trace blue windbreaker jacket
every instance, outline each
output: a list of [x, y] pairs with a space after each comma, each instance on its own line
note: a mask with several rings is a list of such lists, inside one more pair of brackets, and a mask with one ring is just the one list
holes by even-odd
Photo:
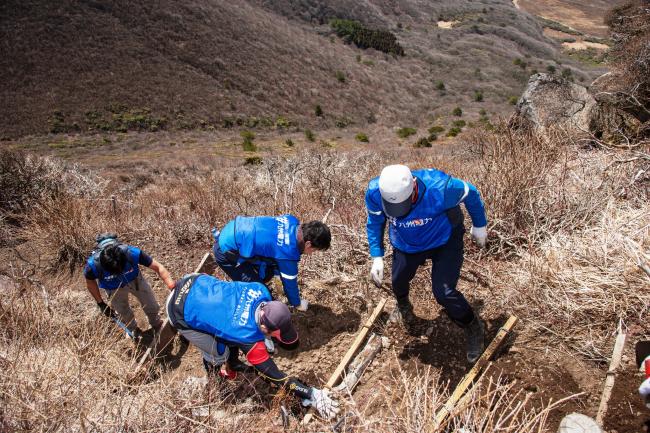
[[365, 198], [368, 215], [367, 222], [367, 234], [371, 257], [380, 257], [384, 255], [383, 235], [386, 222], [389, 226], [389, 236], [392, 247], [407, 253], [418, 253], [443, 245], [448, 241], [452, 227], [447, 215], [446, 211], [464, 203], [475, 227], [483, 227], [487, 225], [484, 206], [476, 186], [435, 169], [412, 170], [418, 186], [418, 197], [407, 216], [396, 218], [388, 217], [383, 210], [379, 185], [379, 177], [372, 179], [369, 183]]
[[182, 319], [189, 328], [207, 333], [227, 342], [240, 343], [252, 343], [263, 341], [265, 337], [256, 323], [255, 314], [257, 307], [263, 302], [270, 302], [272, 298], [267, 288], [262, 283], [230, 282], [222, 281], [212, 276], [201, 274], [188, 287], [182, 286], [179, 293], [174, 302], [181, 305], [174, 305], [175, 311], [182, 311]]
[[264, 267], [266, 261], [270, 260], [275, 263], [286, 295], [291, 305], [296, 306], [300, 304], [300, 295], [297, 281], [298, 273], [298, 265], [301, 255], [297, 240], [297, 229], [300, 221], [293, 215], [283, 215], [278, 217], [266, 216], [249, 217], [239, 216], [225, 225], [219, 233], [219, 246], [222, 251], [236, 251], [240, 254], [239, 262], [250, 261]]

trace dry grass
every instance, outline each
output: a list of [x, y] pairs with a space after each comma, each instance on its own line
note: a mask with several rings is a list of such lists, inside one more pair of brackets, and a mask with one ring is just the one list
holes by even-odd
[[[562, 346], [586, 359], [601, 361], [607, 354], [613, 325], [620, 316], [630, 327], [640, 324], [650, 302], [647, 277], [636, 265], [638, 260], [648, 260], [650, 214], [647, 183], [648, 160], [638, 157], [640, 149], [581, 150], [559, 134], [546, 141], [527, 134], [502, 129], [492, 135], [476, 131], [464, 151], [448, 155], [417, 150], [376, 153], [303, 153], [291, 158], [273, 158], [256, 168], [225, 167], [217, 172], [171, 177], [122, 193], [103, 184], [103, 197], [116, 196], [116, 213], [111, 200], [86, 195], [83, 188], [61, 188], [55, 197], [35, 200], [21, 219], [20, 237], [22, 261], [8, 251], [0, 282], [0, 394], [3, 404], [0, 421], [6, 429], [24, 431], [178, 431], [281, 430], [274, 413], [255, 392], [250, 392], [251, 401], [224, 402], [225, 394], [186, 384], [176, 371], [164, 371], [151, 382], [130, 381], [136, 352], [117, 333], [107, 333], [86, 292], [73, 288], [65, 269], [79, 269], [98, 231], [116, 230], [126, 241], [171, 253], [170, 267], [177, 276], [188, 271], [175, 258], [190, 249], [207, 249], [210, 244], [209, 227], [224, 223], [237, 214], [269, 214], [292, 212], [307, 220], [328, 215], [334, 236], [332, 251], [305, 259], [301, 276], [308, 290], [315, 290], [324, 281], [345, 280], [345, 296], [374, 296], [365, 289], [368, 267], [363, 196], [366, 184], [386, 163], [405, 162], [414, 168], [436, 166], [475, 183], [484, 196], [489, 215], [491, 248], [487, 254], [468, 247], [466, 270], [499, 288], [499, 296], [484, 295], [489, 308], [515, 312], [524, 320], [520, 335], [539, 348]], [[447, 395], [434, 370], [402, 371], [399, 367], [376, 405], [350, 401], [348, 422], [359, 431], [437, 431], [431, 418]], [[542, 432], [549, 408], [532, 411], [514, 384], [487, 384], [453, 415], [450, 427], [470, 431]], [[77, 169], [55, 163], [53, 170], [86, 185], [89, 178]], [[209, 407], [210, 416], [202, 417], [191, 410]]]

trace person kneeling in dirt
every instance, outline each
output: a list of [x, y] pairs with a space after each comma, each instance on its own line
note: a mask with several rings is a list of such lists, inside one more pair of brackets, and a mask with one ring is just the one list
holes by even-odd
[[308, 300], [301, 299], [297, 281], [298, 267], [301, 255], [326, 250], [330, 247], [331, 235], [328, 226], [319, 221], [312, 221], [302, 225], [294, 215], [283, 215], [278, 217], [265, 216], [249, 217], [239, 216], [225, 225], [221, 231], [214, 229], [212, 231], [215, 241], [213, 249], [216, 263], [233, 281], [256, 282], [267, 284], [276, 275], [280, 276], [289, 304], [302, 311], [308, 310]]
[[392, 278], [392, 289], [397, 301], [398, 310], [403, 321], [407, 324], [414, 322], [413, 307], [409, 300], [409, 286], [418, 268], [429, 258], [432, 262], [431, 278], [433, 294], [451, 319], [465, 330], [467, 341], [467, 359], [471, 364], [478, 359], [484, 348], [484, 331], [482, 322], [461, 293], [456, 288], [463, 260], [463, 235], [465, 231], [460, 203], [464, 203], [473, 223], [470, 233], [475, 242], [481, 247], [485, 246], [487, 238], [487, 224], [484, 207], [477, 189], [471, 184], [434, 169], [417, 170], [412, 173], [406, 165], [390, 165], [383, 169], [380, 176], [370, 180], [365, 197], [367, 212], [367, 236], [372, 259], [371, 276], [376, 285], [380, 286], [383, 278], [384, 262], [383, 232], [388, 221], [389, 237], [393, 247]]
[[305, 406], [314, 406], [323, 418], [332, 419], [338, 412], [338, 403], [329, 396], [327, 391], [308, 386], [296, 378], [290, 377], [280, 371], [270, 356], [265, 345], [265, 338], [272, 338], [282, 347], [289, 350], [295, 349], [300, 341], [292, 323], [290, 310], [283, 302], [273, 301], [267, 286], [257, 282], [227, 282], [206, 274], [189, 274], [178, 281], [174, 290], [168, 298], [166, 309], [170, 321], [179, 333], [202, 351], [204, 367], [209, 375], [235, 380], [238, 372], [251, 368], [239, 360], [239, 351], [243, 352], [247, 360], [261, 377], [278, 386], [286, 386], [287, 390], [302, 399]]
[[[142, 333], [138, 327], [128, 300], [129, 294], [135, 296], [141, 304], [151, 326], [155, 332], [159, 332], [162, 324], [159, 313], [160, 307], [150, 286], [140, 272], [139, 265], [148, 267], [156, 272], [171, 291], [175, 287], [175, 283], [167, 269], [143, 251], [136, 247], [120, 243], [116, 235], [108, 233], [99, 235], [96, 240], [97, 246], [88, 259], [84, 269], [84, 273], [87, 288], [95, 300], [101, 312], [110, 318], [115, 317], [122, 321], [135, 337], [139, 337]], [[106, 293], [109, 306], [103, 301], [99, 288], [103, 289]]]

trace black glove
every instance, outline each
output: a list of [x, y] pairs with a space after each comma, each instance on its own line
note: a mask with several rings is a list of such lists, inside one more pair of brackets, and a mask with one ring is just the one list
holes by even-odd
[[114, 317], [114, 312], [105, 302], [101, 301], [97, 303], [97, 305], [100, 310], [106, 317], [110, 318]]

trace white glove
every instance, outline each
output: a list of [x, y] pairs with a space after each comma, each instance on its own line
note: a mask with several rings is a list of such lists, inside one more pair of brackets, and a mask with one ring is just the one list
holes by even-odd
[[643, 397], [645, 397], [650, 396], [650, 377], [643, 382], [642, 383], [639, 388], [639, 394]]
[[266, 337], [264, 341], [266, 349], [269, 354], [274, 354], [275, 352], [275, 346], [273, 341], [271, 337]]
[[383, 278], [384, 266], [384, 261], [382, 257], [375, 257], [372, 264], [371, 271], [371, 277], [375, 284], [379, 287], [381, 286]]
[[470, 231], [471, 238], [480, 248], [485, 248], [487, 240], [487, 230], [486, 226], [482, 227], [475, 227], [473, 226]]
[[296, 307], [296, 310], [301, 311], [306, 311], [308, 310], [309, 302], [305, 299], [301, 299], [300, 301], [300, 305]]
[[334, 418], [338, 414], [340, 410], [338, 402], [337, 402], [328, 395], [329, 393], [326, 389], [320, 390], [322, 389], [312, 388], [312, 392], [311, 399], [306, 399], [302, 401], [303, 405], [307, 406], [307, 405], [315, 407], [321, 417], [328, 420]]

